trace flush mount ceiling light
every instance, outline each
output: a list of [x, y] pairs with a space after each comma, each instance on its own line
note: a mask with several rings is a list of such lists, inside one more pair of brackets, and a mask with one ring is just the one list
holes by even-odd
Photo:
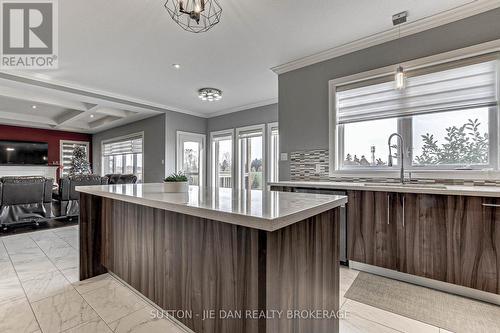
[[[396, 71], [395, 76], [395, 89], [397, 90], [401, 90], [405, 89], [406, 85], [406, 74], [404, 69], [403, 66], [399, 65]], [[402, 38], [401, 37], [401, 29], [400, 25], [407, 22], [408, 13], [409, 12], [406, 11], [393, 15], [392, 19], [393, 23], [394, 26], [398, 26], [398, 39]]]
[[222, 14], [222, 9], [216, 0], [167, 0], [164, 6], [173, 20], [186, 31], [195, 33], [206, 32], [219, 22]]
[[214, 88], [202, 88], [198, 90], [198, 96], [201, 100], [206, 101], [212, 102], [213, 101], [217, 101], [221, 99], [222, 97], [222, 91], [218, 89]]

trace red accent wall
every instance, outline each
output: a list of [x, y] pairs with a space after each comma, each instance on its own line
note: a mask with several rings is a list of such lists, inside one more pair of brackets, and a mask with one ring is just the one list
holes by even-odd
[[0, 140], [26, 141], [41, 142], [48, 142], [48, 165], [59, 165], [60, 155], [60, 140], [64, 140], [83, 141], [90, 142], [90, 153], [89, 158], [92, 163], [92, 135], [88, 134], [51, 130], [23, 127], [4, 125], [0, 125]]

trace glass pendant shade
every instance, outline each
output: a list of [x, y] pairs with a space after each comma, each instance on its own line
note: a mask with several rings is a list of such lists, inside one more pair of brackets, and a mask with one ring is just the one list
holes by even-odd
[[402, 66], [399, 66], [397, 69], [395, 76], [395, 89], [397, 90], [401, 90], [405, 89], [406, 85], [406, 75]]

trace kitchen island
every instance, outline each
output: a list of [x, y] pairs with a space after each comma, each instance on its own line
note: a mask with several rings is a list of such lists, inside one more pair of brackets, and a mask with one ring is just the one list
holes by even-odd
[[108, 272], [120, 278], [192, 331], [198, 333], [267, 333], [288, 332], [307, 333], [338, 332], [339, 288], [339, 207], [347, 203], [347, 198], [342, 196], [264, 191], [247, 191], [190, 187], [189, 193], [163, 193], [161, 184], [118, 185], [79, 187], [80, 199], [80, 279], [84, 280]]

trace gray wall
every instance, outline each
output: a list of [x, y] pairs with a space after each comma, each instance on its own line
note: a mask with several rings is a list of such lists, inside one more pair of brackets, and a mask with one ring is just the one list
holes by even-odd
[[208, 119], [207, 128], [207, 134], [210, 135], [210, 132], [253, 125], [277, 122], [278, 120], [278, 105], [275, 104], [254, 108], [253, 108]]
[[[500, 8], [485, 13], [397, 40], [379, 45], [283, 74], [279, 76], [279, 113], [280, 135], [280, 151], [289, 153], [296, 151], [319, 149], [328, 149], [328, 133], [329, 129], [328, 110], [329, 97], [328, 92], [328, 81], [334, 79], [362, 72], [403, 62], [466, 47], [500, 38]], [[280, 166], [280, 180], [288, 180], [290, 176], [290, 163], [281, 161]]]
[[101, 173], [101, 143], [106, 140], [144, 131], [144, 182], [158, 182], [163, 180], [165, 168], [163, 162], [165, 154], [165, 115], [161, 114], [143, 120], [119, 127], [110, 129], [93, 135], [93, 155], [94, 171], [99, 174]]

